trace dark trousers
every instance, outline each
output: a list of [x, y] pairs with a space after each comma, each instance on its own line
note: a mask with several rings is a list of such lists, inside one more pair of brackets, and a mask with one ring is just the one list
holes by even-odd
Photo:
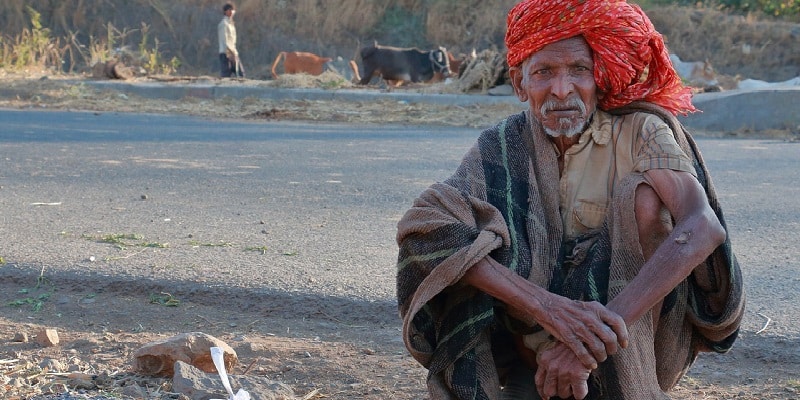
[[244, 77], [244, 70], [240, 62], [237, 63], [237, 59], [229, 59], [225, 53], [221, 53], [219, 56], [221, 68], [221, 78], [236, 76], [237, 77]]

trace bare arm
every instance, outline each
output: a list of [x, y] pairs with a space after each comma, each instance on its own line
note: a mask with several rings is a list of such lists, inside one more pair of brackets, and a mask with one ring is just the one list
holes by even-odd
[[481, 290], [506, 304], [511, 315], [532, 325], [538, 323], [559, 341], [567, 345], [586, 368], [596, 368], [598, 362], [604, 361], [608, 355], [618, 352], [618, 344], [623, 347], [627, 346], [628, 334], [623, 320], [617, 315], [609, 311], [598, 302], [584, 302], [572, 300], [552, 293], [528, 281], [487, 256], [468, 270], [461, 281]]
[[[675, 222], [674, 228], [666, 240], [660, 244], [642, 267], [636, 277], [613, 299], [607, 305], [608, 309], [617, 313], [630, 325], [659, 303], [666, 295], [691, 274], [694, 268], [705, 260], [725, 239], [725, 231], [708, 203], [705, 192], [695, 178], [688, 173], [669, 170], [652, 170], [645, 173], [652, 187], [671, 214]], [[538, 356], [539, 366], [536, 376], [537, 389], [544, 398], [571, 393], [577, 399], [581, 399], [589, 392], [585, 380], [588, 372], [577, 357], [569, 352], [564, 344], [557, 343], [552, 349], [544, 351]]]
[[635, 278], [613, 299], [607, 305], [609, 309], [616, 312], [630, 325], [663, 299], [672, 290], [692, 273], [693, 269], [701, 263], [725, 240], [726, 232], [709, 205], [705, 192], [696, 179], [688, 173], [662, 169], [656, 169], [644, 173], [676, 223], [671, 234], [645, 263]]

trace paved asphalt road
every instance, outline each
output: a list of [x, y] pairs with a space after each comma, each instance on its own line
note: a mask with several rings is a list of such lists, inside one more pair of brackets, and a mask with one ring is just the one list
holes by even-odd
[[[394, 296], [395, 224], [417, 194], [429, 184], [447, 177], [479, 132], [468, 128], [330, 125], [326, 124], [216, 121], [180, 116], [0, 110], [0, 255], [12, 266], [0, 267], [0, 278], [20, 269], [91, 275], [191, 281], [213, 286], [243, 286], [281, 292], [353, 298], [391, 304]], [[748, 294], [748, 311], [743, 327], [751, 333], [763, 327], [765, 315], [771, 318], [770, 333], [800, 338], [798, 295], [800, 257], [796, 237], [800, 224], [800, 144], [770, 141], [700, 138], [699, 143], [716, 184], [729, 225], [735, 250], [743, 266]], [[168, 246], [120, 248], [95, 239], [114, 234], [138, 234], [142, 243]]]

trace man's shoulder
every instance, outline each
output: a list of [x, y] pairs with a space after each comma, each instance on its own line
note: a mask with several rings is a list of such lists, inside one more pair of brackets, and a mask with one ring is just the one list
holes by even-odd
[[645, 135], [648, 133], [663, 131], [667, 131], [671, 132], [669, 125], [662, 117], [657, 114], [645, 111], [636, 111], [631, 113], [619, 114], [609, 114], [604, 112], [610, 127], [618, 134], [626, 132], [637, 135]]
[[491, 132], [495, 132], [502, 131], [506, 132], [511, 131], [517, 131], [528, 123], [527, 112], [523, 111], [516, 114], [512, 114], [507, 116], [501, 120], [491, 127], [488, 128], [483, 131], [484, 133]]
[[602, 117], [607, 118], [612, 121], [639, 126], [643, 126], [648, 123], [667, 124], [660, 115], [646, 111], [635, 111], [628, 113], [621, 114], [615, 113], [609, 113], [605, 111], [598, 110]]
[[670, 127], [678, 123], [672, 114], [658, 106], [650, 103], [642, 102], [636, 102], [626, 106], [606, 111], [612, 115], [613, 120], [618, 126], [622, 125], [633, 126], [637, 128], [664, 129], [672, 131]]

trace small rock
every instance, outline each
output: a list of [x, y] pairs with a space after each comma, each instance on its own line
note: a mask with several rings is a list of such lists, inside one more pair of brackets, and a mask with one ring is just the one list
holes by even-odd
[[122, 392], [123, 396], [128, 397], [135, 399], [144, 399], [149, 397], [147, 391], [135, 383], [122, 387]]
[[238, 357], [235, 351], [226, 343], [219, 339], [201, 332], [191, 332], [174, 336], [160, 341], [152, 342], [137, 350], [134, 354], [134, 367], [135, 371], [144, 375], [170, 377], [173, 373], [174, 365], [178, 360], [192, 365], [206, 372], [216, 372], [210, 353], [210, 347], [219, 347], [223, 349], [225, 369], [231, 370], [238, 361]]
[[[217, 373], [205, 373], [185, 363], [178, 361], [175, 365], [174, 370], [172, 392], [177, 393], [190, 399], [198, 399], [221, 398], [225, 392], [221, 379]], [[229, 375], [230, 385], [235, 393], [242, 389], [253, 395], [253, 399], [286, 399], [295, 398], [292, 388], [284, 383], [261, 377], [246, 375]]]
[[14, 336], [13, 341], [16, 342], [27, 343], [29, 340], [27, 333], [23, 332], [18, 332], [14, 334]]
[[100, 387], [110, 387], [114, 385], [114, 380], [106, 371], [102, 371], [94, 380], [96, 385]]
[[36, 343], [44, 347], [52, 347], [58, 345], [59, 341], [59, 337], [55, 329], [46, 328], [39, 331], [36, 336]]
[[47, 369], [48, 371], [55, 372], [62, 372], [65, 370], [65, 366], [59, 361], [54, 359], [49, 358], [45, 358], [39, 363], [39, 367], [43, 369]]
[[142, 200], [147, 200], [148, 198], [149, 197], [145, 194], [142, 194], [141, 197]]
[[76, 390], [93, 390], [97, 388], [91, 375], [79, 373], [74, 374], [70, 374], [67, 379], [67, 386], [72, 388]]

